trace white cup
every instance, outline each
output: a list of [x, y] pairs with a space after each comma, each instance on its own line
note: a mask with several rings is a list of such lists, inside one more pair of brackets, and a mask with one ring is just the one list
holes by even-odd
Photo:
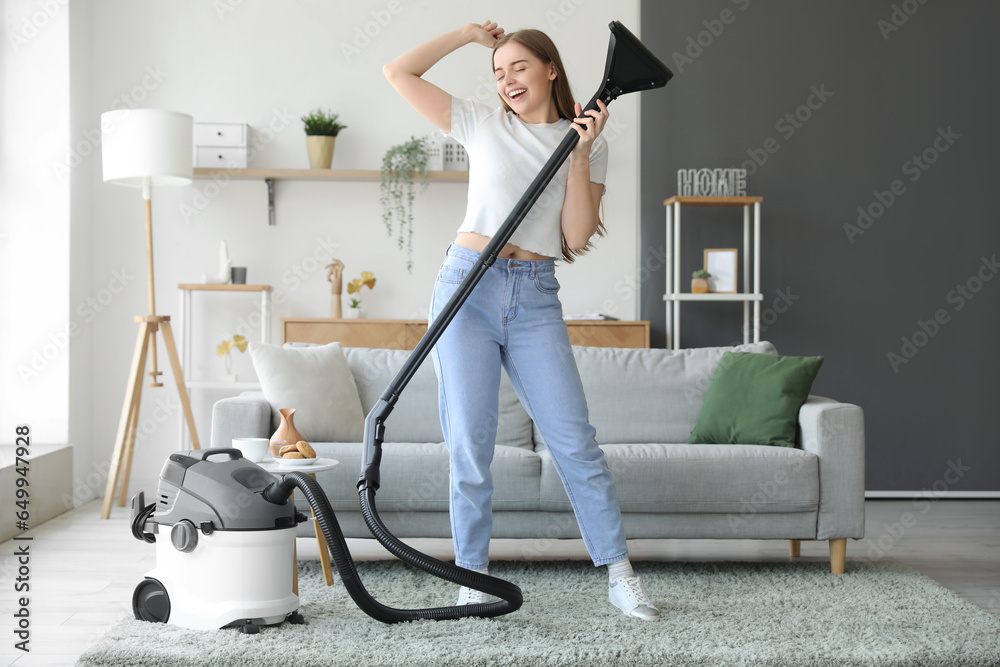
[[260, 462], [269, 451], [269, 440], [266, 438], [234, 438], [232, 441], [232, 447], [238, 449], [243, 453], [243, 457], [252, 462]]

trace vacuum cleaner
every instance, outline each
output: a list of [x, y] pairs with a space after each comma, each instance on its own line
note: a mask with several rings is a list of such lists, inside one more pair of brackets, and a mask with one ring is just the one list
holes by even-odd
[[[455, 566], [419, 552], [392, 535], [378, 515], [374, 498], [380, 484], [380, 468], [385, 422], [407, 384], [541, 194], [578, 142], [580, 136], [572, 127], [485, 248], [456, 291], [365, 418], [362, 466], [357, 486], [362, 515], [373, 536], [396, 557], [438, 577], [500, 598], [497, 602], [422, 609], [398, 609], [378, 603], [364, 588], [328, 499], [316, 481], [304, 472], [291, 472], [277, 480], [233, 449], [194, 450], [171, 455], [161, 471], [157, 502], [145, 506], [142, 492], [132, 499], [132, 531], [135, 538], [156, 544], [157, 565], [137, 587], [132, 597], [135, 618], [204, 630], [236, 625], [246, 632], [256, 632], [260, 624], [304, 621], [298, 610], [298, 597], [291, 592], [295, 525], [305, 519], [288, 499], [297, 488], [306, 498], [326, 539], [334, 563], [348, 593], [364, 612], [385, 624], [420, 619], [456, 619], [466, 617], [495, 617], [518, 610], [523, 602], [521, 590], [510, 582]], [[597, 99], [607, 105], [623, 94], [664, 87], [674, 74], [619, 22], [613, 20], [602, 87], [581, 112], [598, 109]]]

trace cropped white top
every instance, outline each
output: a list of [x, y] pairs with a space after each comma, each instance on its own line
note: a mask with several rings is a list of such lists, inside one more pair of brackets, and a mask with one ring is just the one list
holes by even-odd
[[[543, 166], [570, 130], [571, 122], [565, 118], [552, 123], [525, 123], [515, 114], [500, 107], [492, 108], [473, 100], [452, 97], [451, 132], [442, 134], [453, 138], [464, 146], [469, 157], [469, 191], [466, 215], [458, 231], [494, 236]], [[568, 158], [547, 186], [512, 236], [509, 242], [525, 250], [559, 259], [562, 255], [561, 217], [569, 168]], [[599, 134], [591, 147], [590, 164], [590, 181], [604, 184], [607, 170], [607, 141]]]

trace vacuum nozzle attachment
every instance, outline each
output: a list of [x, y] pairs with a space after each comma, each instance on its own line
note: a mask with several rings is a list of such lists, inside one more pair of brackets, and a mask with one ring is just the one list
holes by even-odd
[[644, 45], [621, 22], [613, 21], [608, 25], [611, 32], [602, 87], [584, 110], [597, 109], [596, 100], [601, 99], [606, 105], [621, 95], [664, 87], [674, 75], [671, 70]]

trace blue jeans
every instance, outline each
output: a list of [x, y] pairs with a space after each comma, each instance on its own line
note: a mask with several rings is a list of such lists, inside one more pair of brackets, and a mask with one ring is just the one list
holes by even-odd
[[[443, 431], [450, 454], [450, 509], [456, 564], [469, 569], [487, 568], [492, 522], [491, 498], [493, 487], [490, 465], [494, 451], [502, 364], [525, 410], [540, 430], [575, 513], [584, 542], [595, 565], [601, 565], [627, 558], [627, 549], [615, 487], [603, 454], [595, 441], [595, 430], [589, 423], [586, 401], [558, 297], [559, 285], [554, 274], [554, 260], [531, 261], [498, 259], [480, 281], [431, 351], [439, 383], [439, 406]], [[436, 318], [478, 257], [478, 252], [451, 244], [436, 280], [429, 320]]]

